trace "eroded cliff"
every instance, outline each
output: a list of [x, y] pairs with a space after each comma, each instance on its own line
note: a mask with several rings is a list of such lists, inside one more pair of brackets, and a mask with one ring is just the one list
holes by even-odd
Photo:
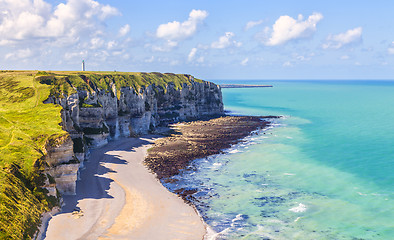
[[141, 135], [153, 131], [158, 127], [176, 121], [196, 119], [206, 116], [219, 115], [223, 114], [223, 107], [221, 91], [219, 87], [213, 83], [195, 79], [191, 75], [149, 73], [141, 73], [87, 74], [79, 73], [65, 75], [43, 74], [37, 77], [40, 82], [53, 85], [53, 91], [45, 103], [54, 103], [60, 105], [63, 109], [62, 113], [63, 127], [70, 135], [70, 139], [65, 139], [58, 144], [48, 148], [46, 159], [48, 166], [45, 172], [54, 178], [56, 185], [49, 183], [45, 186], [51, 193], [55, 193], [55, 186], [61, 194], [75, 194], [78, 172], [88, 154], [88, 149], [103, 146], [111, 139]]
[[41, 214], [59, 205], [59, 194], [75, 194], [78, 172], [89, 152], [89, 148], [106, 144], [108, 140], [122, 136], [134, 136], [152, 131], [169, 122], [202, 117], [206, 115], [219, 114], [223, 112], [220, 89], [214, 84], [196, 79], [189, 75], [177, 74], [144, 73], [43, 72], [35, 71], [0, 71], [0, 239], [31, 239], [38, 228]]

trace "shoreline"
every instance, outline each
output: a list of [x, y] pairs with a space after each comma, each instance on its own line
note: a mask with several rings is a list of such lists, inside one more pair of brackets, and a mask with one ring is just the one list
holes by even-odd
[[48, 224], [45, 239], [51, 240], [72, 239], [122, 239], [126, 238], [137, 239], [203, 239], [206, 233], [206, 229], [202, 219], [195, 207], [185, 204], [183, 200], [163, 186], [156, 177], [142, 164], [147, 150], [153, 140], [159, 137], [150, 135], [139, 138], [128, 138], [116, 140], [101, 148], [93, 150], [79, 181], [77, 187], [77, 196], [65, 196], [62, 212], [52, 217]]
[[[226, 116], [222, 117], [207, 120], [202, 120], [190, 122], [183, 122], [172, 125], [173, 132], [170, 136], [157, 140], [149, 151], [144, 163], [151, 171], [157, 174], [157, 177], [161, 180], [167, 181], [171, 177], [178, 174], [181, 170], [186, 168], [190, 162], [196, 159], [222, 153], [226, 149], [242, 141], [244, 137], [250, 135], [253, 131], [266, 128], [272, 123], [266, 119], [281, 118], [277, 116]], [[178, 195], [182, 196], [181, 191]]]
[[[171, 178], [188, 167], [192, 161], [214, 155], [226, 153], [226, 149], [230, 149], [240, 143], [248, 141], [246, 138], [259, 133], [255, 131], [265, 130], [273, 124], [269, 119], [281, 118], [278, 116], [226, 116], [207, 120], [203, 120], [185, 123], [180, 123], [172, 125], [173, 134], [167, 137], [157, 140], [151, 149], [149, 149], [148, 155], [145, 159], [145, 164], [156, 174], [165, 187], [167, 183], [175, 183], [180, 180]], [[214, 230], [209, 224], [205, 222], [201, 212], [199, 211], [193, 196], [198, 190], [198, 186], [193, 185], [190, 189], [179, 188], [166, 188], [181, 197], [187, 203], [194, 207], [203, 220], [206, 228], [205, 240], [215, 240], [221, 233]]]
[[[123, 138], [112, 141], [107, 145], [93, 150], [77, 184], [77, 194], [73, 196], [64, 196], [64, 205], [61, 212], [55, 215], [49, 220], [46, 231], [43, 235], [45, 239], [67, 240], [72, 239], [122, 239], [126, 238], [139, 239], [201, 239], [212, 240], [218, 234], [206, 223], [197, 208], [190, 199], [194, 191], [172, 191], [164, 186], [161, 181], [168, 181], [169, 177], [178, 174], [179, 170], [184, 169], [192, 160], [221, 153], [226, 149], [240, 142], [254, 131], [268, 127], [270, 122], [261, 118], [279, 118], [275, 116], [254, 117], [246, 116], [228, 116], [219, 118], [176, 124], [172, 126], [175, 133], [168, 137], [164, 137], [160, 135], [149, 135], [138, 138]], [[163, 141], [171, 143], [174, 136], [183, 136], [184, 133], [188, 138], [188, 142], [197, 140], [198, 149], [203, 151], [191, 151], [190, 145], [187, 149], [193, 156], [185, 155], [181, 152], [175, 152], [175, 156], [170, 154], [177, 162], [170, 172], [164, 163], [154, 163], [161, 168], [161, 172], [151, 168], [149, 161], [151, 154], [155, 152], [157, 145], [163, 146]], [[198, 137], [190, 136], [190, 132], [196, 132], [195, 126], [201, 130], [202, 125], [206, 131], [197, 131]], [[178, 146], [178, 149], [184, 149], [184, 146]], [[185, 160], [179, 164], [179, 159]], [[155, 196], [156, 191], [161, 193]], [[165, 197], [166, 201], [160, 202]], [[186, 129], [191, 130], [182, 133]]]

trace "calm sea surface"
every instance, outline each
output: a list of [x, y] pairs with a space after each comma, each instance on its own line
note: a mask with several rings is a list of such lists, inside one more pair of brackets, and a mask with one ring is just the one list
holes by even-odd
[[190, 171], [186, 169], [178, 178], [179, 183], [166, 185], [171, 189], [183, 187], [197, 189], [195, 204], [205, 220], [217, 234], [218, 239], [394, 239], [394, 82], [384, 81], [213, 81], [219, 83], [273, 84], [274, 88], [222, 89], [226, 111], [244, 115], [284, 115], [282, 119], [276, 120], [271, 128], [247, 138], [247, 142], [234, 146], [224, 154], [194, 161]]

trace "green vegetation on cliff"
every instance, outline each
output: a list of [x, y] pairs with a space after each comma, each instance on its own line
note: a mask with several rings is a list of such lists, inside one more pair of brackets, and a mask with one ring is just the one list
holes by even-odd
[[0, 239], [28, 239], [35, 232], [41, 213], [51, 207], [50, 198], [46, 197], [45, 190], [40, 188], [44, 180], [40, 172], [45, 165], [42, 160], [45, 153], [45, 145], [57, 139], [61, 139], [68, 134], [60, 128], [61, 119], [60, 115], [61, 107], [51, 104], [44, 104], [43, 101], [48, 98], [51, 87], [41, 84], [34, 79], [35, 72], [1, 72], [0, 77]]
[[[120, 94], [119, 89], [123, 87], [131, 87], [137, 92], [151, 84], [161, 88], [165, 91], [168, 84], [172, 83], [176, 89], [182, 88], [183, 84], [191, 84], [192, 76], [180, 74], [99, 72], [54, 72], [20, 71], [0, 71], [0, 239], [30, 239], [36, 230], [42, 213], [50, 209], [54, 204], [54, 198], [46, 196], [46, 190], [41, 188], [45, 177], [41, 172], [46, 166], [44, 158], [47, 147], [64, 140], [69, 134], [61, 129], [61, 107], [58, 105], [42, 103], [51, 95], [60, 98], [80, 90], [90, 91], [95, 90], [104, 90], [112, 93], [112, 87], [116, 86], [118, 98]], [[88, 104], [81, 102], [81, 107], [97, 107], [96, 105]], [[193, 79], [196, 83], [202, 80]]]
[[91, 91], [96, 89], [109, 91], [110, 92], [113, 85], [116, 86], [118, 96], [119, 96], [121, 87], [132, 87], [137, 92], [139, 92], [141, 88], [144, 88], [150, 85], [154, 85], [166, 91], [166, 87], [169, 83], [174, 84], [175, 89], [181, 89], [183, 84], [191, 84], [192, 79], [197, 82], [203, 82], [201, 79], [194, 79], [191, 75], [167, 73], [165, 74], [155, 72], [151, 73], [135, 72], [38, 72], [36, 77], [41, 83], [55, 86], [51, 89], [51, 95], [57, 96], [62, 93], [67, 95], [76, 92], [76, 90], [82, 90]]

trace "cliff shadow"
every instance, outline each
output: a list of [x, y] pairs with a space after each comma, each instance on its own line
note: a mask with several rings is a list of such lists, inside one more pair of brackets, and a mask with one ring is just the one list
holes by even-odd
[[77, 182], [76, 189], [76, 195], [63, 196], [64, 202], [61, 213], [68, 213], [81, 210], [77, 206], [80, 201], [84, 199], [110, 199], [114, 197], [109, 194], [110, 185], [114, 181], [106, 176], [106, 174], [117, 172], [105, 166], [109, 164], [125, 165], [129, 163], [126, 160], [122, 159], [120, 155], [116, 154], [116, 151], [129, 152], [136, 152], [136, 149], [144, 145], [152, 144], [153, 140], [158, 138], [160, 136], [152, 135], [148, 136], [144, 136], [143, 139], [139, 138], [127, 138], [111, 141], [108, 145], [92, 150], [91, 154], [88, 160], [84, 162], [84, 167], [80, 172], [80, 178]]

